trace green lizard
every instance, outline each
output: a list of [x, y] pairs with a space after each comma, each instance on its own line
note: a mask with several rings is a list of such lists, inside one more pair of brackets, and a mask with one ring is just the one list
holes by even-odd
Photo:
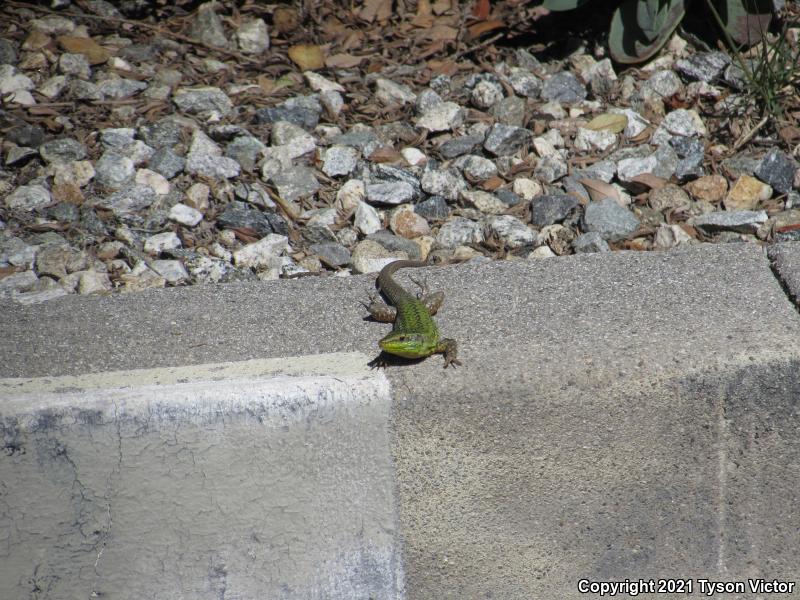
[[380, 272], [377, 279], [379, 289], [388, 299], [392, 306], [380, 302], [373, 297], [367, 308], [374, 319], [384, 322], [394, 322], [394, 330], [379, 341], [379, 346], [384, 352], [405, 358], [423, 358], [440, 352], [444, 357], [444, 367], [462, 364], [457, 358], [457, 343], [451, 339], [442, 339], [432, 316], [436, 314], [444, 299], [443, 292], [428, 294], [426, 286], [415, 281], [422, 291], [419, 297], [414, 296], [393, 279], [392, 275], [401, 268], [427, 266], [426, 262], [419, 261], [399, 260], [386, 265]]

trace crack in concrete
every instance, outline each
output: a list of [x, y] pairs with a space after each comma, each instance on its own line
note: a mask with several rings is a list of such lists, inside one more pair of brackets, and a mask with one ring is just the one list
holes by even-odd
[[790, 284], [784, 276], [778, 263], [778, 259], [779, 251], [774, 247], [767, 249], [767, 257], [769, 266], [771, 271], [787, 298], [793, 305], [796, 310], [800, 313], [800, 296], [793, 293]]

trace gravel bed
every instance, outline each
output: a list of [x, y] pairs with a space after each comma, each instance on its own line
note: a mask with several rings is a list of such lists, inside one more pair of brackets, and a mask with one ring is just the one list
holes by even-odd
[[[578, 52], [559, 62], [543, 63], [522, 47], [493, 53], [494, 62], [449, 61], [436, 73], [410, 56], [373, 72], [332, 53], [323, 68], [308, 68], [275, 15], [229, 18], [223, 3], [204, 5], [185, 17], [193, 42], [126, 25], [127, 18], [107, 1], [84, 2], [86, 17], [67, 1], [65, 14], [11, 3], [0, 11], [0, 160], [0, 298], [33, 304], [72, 294], [109, 294], [158, 287], [323, 274], [369, 273], [400, 257], [446, 262], [473, 260], [533, 260], [575, 253], [667, 249], [686, 244], [800, 240], [800, 177], [790, 146], [756, 140], [737, 151], [729, 128], [741, 106], [741, 75], [724, 53], [695, 51], [676, 35], [664, 53], [641, 69], [622, 72], [599, 53]], [[287, 56], [277, 78], [258, 73], [253, 64]]]

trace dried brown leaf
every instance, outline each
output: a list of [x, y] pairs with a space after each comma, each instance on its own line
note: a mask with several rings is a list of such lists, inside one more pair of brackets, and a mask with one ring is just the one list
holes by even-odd
[[468, 27], [468, 31], [467, 40], [474, 40], [491, 31], [505, 27], [505, 23], [500, 20], [494, 19], [477, 23]]
[[316, 45], [310, 45], [302, 44], [293, 46], [288, 49], [288, 56], [302, 71], [322, 69], [325, 65], [325, 60], [323, 52], [320, 46]]
[[622, 114], [608, 113], [604, 113], [594, 118], [587, 124], [583, 127], [595, 131], [609, 131], [613, 133], [619, 133], [623, 131], [627, 125], [628, 121], [627, 115]]
[[365, 0], [362, 8], [359, 12], [359, 18], [367, 22], [371, 23], [375, 21], [382, 22], [387, 20], [392, 15], [391, 0]]
[[81, 54], [89, 61], [90, 65], [96, 65], [105, 63], [110, 58], [111, 54], [107, 49], [99, 45], [92, 38], [69, 36], [64, 35], [57, 38], [57, 41], [62, 48], [68, 52], [74, 54]]
[[292, 7], [283, 6], [275, 9], [273, 16], [273, 27], [279, 32], [283, 34], [294, 32], [298, 27], [300, 23], [300, 18], [296, 9]]
[[377, 149], [370, 154], [368, 158], [371, 162], [382, 163], [397, 162], [402, 160], [402, 156], [397, 150], [390, 146], [384, 146]]
[[649, 173], [643, 173], [632, 178], [631, 177], [631, 182], [641, 184], [651, 189], [662, 189], [668, 182], [664, 179]]
[[614, 186], [601, 180], [591, 179], [580, 179], [579, 181], [586, 189], [593, 201], [598, 201], [604, 198], [610, 198], [619, 203], [621, 199], [619, 192]]
[[339, 53], [326, 58], [325, 63], [328, 68], [352, 68], [358, 66], [364, 59], [364, 57], [360, 57], [351, 54]]
[[491, 7], [489, 0], [477, 0], [473, 8], [472, 12], [472, 16], [479, 20], [487, 20], [489, 16]]

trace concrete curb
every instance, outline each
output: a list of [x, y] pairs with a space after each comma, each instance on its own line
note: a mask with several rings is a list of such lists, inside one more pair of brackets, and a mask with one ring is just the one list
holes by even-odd
[[[50, 305], [2, 307], [9, 320], [0, 349], [0, 374], [15, 378], [78, 375], [82, 384], [61, 380], [38, 390], [0, 385], [6, 456], [0, 456], [0, 495], [8, 557], [15, 570], [0, 572], [0, 590], [20, 591], [33, 580], [60, 592], [131, 587], [137, 597], [225, 597], [473, 599], [592, 598], [578, 583], [679, 578], [692, 581], [697, 598], [702, 580], [747, 584], [759, 578], [798, 582], [800, 475], [800, 315], [788, 297], [799, 262], [797, 244], [778, 245], [768, 253], [752, 244], [695, 247], [667, 253], [623, 253], [430, 269], [429, 284], [448, 293], [438, 321], [442, 332], [459, 341], [463, 368], [442, 370], [440, 356], [376, 373], [365, 368], [387, 326], [363, 321], [362, 298], [373, 277], [190, 288], [112, 298], [66, 298]], [[161, 385], [137, 389], [135, 375], [123, 390], [85, 373], [269, 359], [271, 367], [194, 367], [176, 378], [161, 371]], [[24, 516], [50, 512], [66, 537], [54, 539]], [[276, 399], [298, 381], [306, 382], [287, 405]], [[161, 560], [138, 563], [132, 557], [140, 546]], [[48, 571], [40, 556], [49, 549], [62, 558]], [[289, 371], [284, 357], [305, 355], [304, 364]], [[306, 501], [300, 514], [286, 508], [297, 495]], [[161, 517], [137, 529], [146, 508]], [[121, 399], [148, 410], [120, 413]], [[108, 520], [108, 496], [122, 516]], [[292, 406], [301, 417], [293, 421], [278, 406]], [[278, 414], [281, 428], [255, 417]], [[767, 597], [763, 591], [724, 597]], [[336, 367], [344, 351], [352, 367]], [[26, 513], [30, 496], [44, 499]], [[252, 539], [252, 523], [267, 523]]]
[[389, 387], [383, 375], [369, 373], [360, 354], [149, 370], [26, 380], [0, 380], [2, 426], [5, 452], [0, 463], [4, 533], [0, 551], [0, 598], [46, 597], [171, 598], [402, 598], [402, 558], [397, 541], [393, 477], [388, 441]]

